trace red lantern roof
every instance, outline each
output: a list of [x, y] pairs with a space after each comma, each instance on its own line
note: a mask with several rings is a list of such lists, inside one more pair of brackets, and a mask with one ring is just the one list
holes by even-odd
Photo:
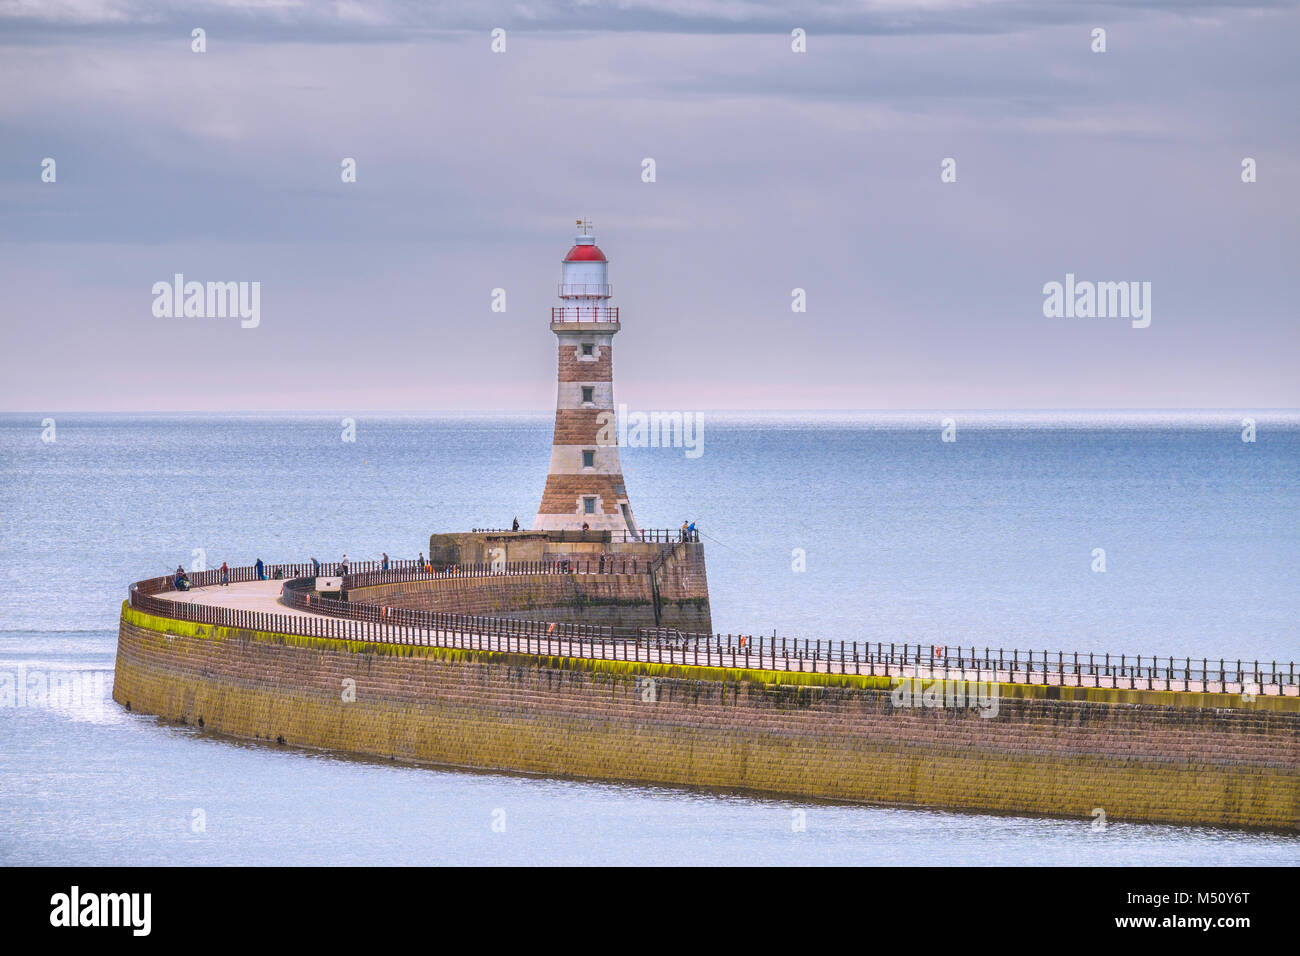
[[602, 261], [607, 261], [605, 256], [595, 244], [576, 244], [570, 249], [563, 262]]

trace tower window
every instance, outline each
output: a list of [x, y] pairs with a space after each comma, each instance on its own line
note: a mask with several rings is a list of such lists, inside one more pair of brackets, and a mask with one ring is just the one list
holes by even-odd
[[585, 514], [595, 514], [596, 510], [596, 497], [583, 497], [583, 508]]
[[582, 355], [585, 357], [592, 357], [594, 354], [594, 345], [591, 343], [582, 343]]
[[590, 386], [583, 386], [581, 390], [582, 396], [582, 402], [585, 404], [592, 404], [594, 401], [594, 387]]
[[583, 458], [583, 468], [594, 468], [595, 465], [594, 460], [595, 450], [583, 450], [582, 454]]

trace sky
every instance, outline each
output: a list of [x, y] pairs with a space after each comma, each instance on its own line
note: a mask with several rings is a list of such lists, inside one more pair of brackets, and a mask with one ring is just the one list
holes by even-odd
[[[937, 409], [1294, 408], [1300, 405], [1296, 284], [1300, 233], [1300, 11], [1295, 3], [1134, 2], [1101, 4], [948, 0], [782, 4], [737, 0], [560, 3], [256, 2], [155, 3], [130, 0], [0, 0], [0, 411], [548, 411], [555, 403], [555, 343], [547, 322], [577, 217], [593, 221], [623, 321], [614, 349], [616, 400], [641, 409]], [[260, 324], [244, 329], [237, 318], [155, 316], [153, 287], [179, 273], [188, 280], [260, 283]], [[1075, 281], [1150, 283], [1150, 325], [1138, 329], [1127, 317], [1046, 317], [1044, 286]], [[356, 182], [343, 182], [343, 159], [355, 159]], [[806, 52], [793, 51], [792, 30], [806, 31]], [[193, 52], [193, 29], [205, 30], [206, 52]], [[793, 289], [804, 289], [806, 312], [792, 311]], [[494, 289], [506, 290], [506, 311], [492, 311]], [[1255, 182], [1243, 182], [1244, 159], [1254, 160]]]

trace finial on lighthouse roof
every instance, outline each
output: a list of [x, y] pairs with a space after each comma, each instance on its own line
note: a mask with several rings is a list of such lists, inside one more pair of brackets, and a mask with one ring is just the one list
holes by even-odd
[[594, 229], [590, 219], [584, 219], [575, 220], [580, 233], [575, 238], [575, 245], [571, 248], [563, 261], [568, 262], [578, 262], [591, 261], [604, 262], [608, 260], [595, 244]]

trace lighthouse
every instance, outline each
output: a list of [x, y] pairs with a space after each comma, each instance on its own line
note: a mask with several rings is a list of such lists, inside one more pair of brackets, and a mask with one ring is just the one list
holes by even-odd
[[612, 339], [620, 330], [619, 309], [609, 304], [612, 294], [607, 272], [608, 260], [596, 243], [590, 224], [578, 219], [578, 235], [562, 262], [562, 280], [558, 288], [559, 304], [551, 309], [551, 328], [558, 340], [557, 402], [551, 459], [547, 479], [533, 530], [557, 531], [582, 530], [624, 532], [635, 539], [637, 530], [625, 486], [616, 437], [612, 366]]

